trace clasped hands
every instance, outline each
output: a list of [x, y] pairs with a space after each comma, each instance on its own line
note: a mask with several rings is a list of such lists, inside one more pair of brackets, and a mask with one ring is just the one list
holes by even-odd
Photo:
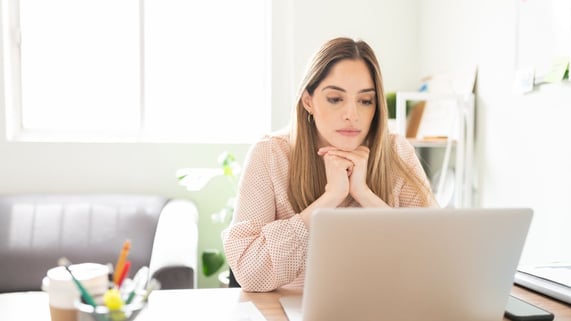
[[369, 153], [368, 147], [364, 146], [360, 146], [352, 151], [344, 151], [331, 146], [323, 147], [318, 150], [318, 155], [323, 157], [326, 171], [327, 184], [325, 188], [325, 192], [331, 195], [341, 203], [349, 194], [358, 201], [371, 191], [366, 182]]
[[317, 152], [318, 156], [323, 157], [325, 168], [327, 182], [325, 188], [325, 192], [316, 200], [301, 212], [300, 215], [307, 227], [310, 227], [311, 216], [315, 209], [337, 207], [343, 204], [347, 199], [349, 195], [363, 207], [389, 207], [389, 205], [373, 192], [367, 184], [367, 168], [370, 150], [365, 146], [360, 146], [352, 151], [346, 151], [330, 146], [320, 148]]

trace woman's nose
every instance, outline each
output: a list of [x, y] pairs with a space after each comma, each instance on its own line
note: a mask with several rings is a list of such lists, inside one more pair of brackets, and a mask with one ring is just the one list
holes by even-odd
[[344, 119], [347, 120], [353, 121], [358, 120], [358, 116], [357, 105], [356, 103], [348, 103], [345, 109], [344, 114]]

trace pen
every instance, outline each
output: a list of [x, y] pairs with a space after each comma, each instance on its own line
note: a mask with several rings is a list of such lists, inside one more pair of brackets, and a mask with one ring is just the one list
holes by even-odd
[[131, 244], [130, 240], [126, 240], [124, 243], [116, 264], [115, 267], [114, 279], [113, 280], [116, 285], [119, 286], [119, 280], [124, 269], [124, 265], [130, 249], [131, 245]]
[[107, 263], [108, 273], [107, 278], [108, 276], [108, 287], [111, 288], [114, 286], [113, 280], [114, 278], [114, 272], [112, 263]]
[[137, 272], [133, 278], [133, 286], [129, 294], [125, 303], [130, 304], [133, 300], [138, 292], [144, 289], [147, 284], [149, 275], [149, 269], [147, 266], [143, 266]]
[[131, 303], [134, 298], [136, 294], [136, 290], [134, 288], [129, 294], [127, 300], [126, 299], [125, 304], [127, 304], [127, 305]]
[[128, 274], [129, 271], [131, 266], [131, 261], [128, 260], [124, 263], [123, 268], [123, 269], [119, 275], [118, 282], [116, 283], [118, 288], [120, 288], [123, 282]]
[[64, 266], [67, 271], [70, 275], [74, 283], [78, 289], [82, 297], [86, 303], [94, 307], [94, 309], [97, 305], [95, 301], [92, 296], [88, 293], [84, 286], [76, 279], [68, 265], [72, 264], [71, 263], [67, 258], [63, 257], [58, 260], [58, 263], [60, 266]]
[[143, 297], [143, 302], [145, 302], [149, 299], [148, 298], [152, 291], [157, 290], [161, 288], [161, 284], [160, 283], [157, 279], [153, 278], [148, 282], [147, 286], [146, 291]]

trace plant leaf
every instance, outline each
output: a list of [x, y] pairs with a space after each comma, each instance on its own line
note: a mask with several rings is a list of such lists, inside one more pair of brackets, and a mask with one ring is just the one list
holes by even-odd
[[204, 275], [208, 277], [216, 273], [222, 266], [225, 262], [225, 258], [223, 253], [216, 249], [207, 249], [202, 254], [202, 266]]

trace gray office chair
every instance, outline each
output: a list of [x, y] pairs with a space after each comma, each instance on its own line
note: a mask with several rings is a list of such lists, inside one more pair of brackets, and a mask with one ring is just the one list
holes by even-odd
[[235, 278], [235, 277], [231, 269], [229, 269], [229, 288], [238, 288], [242, 287], [240, 285]]

